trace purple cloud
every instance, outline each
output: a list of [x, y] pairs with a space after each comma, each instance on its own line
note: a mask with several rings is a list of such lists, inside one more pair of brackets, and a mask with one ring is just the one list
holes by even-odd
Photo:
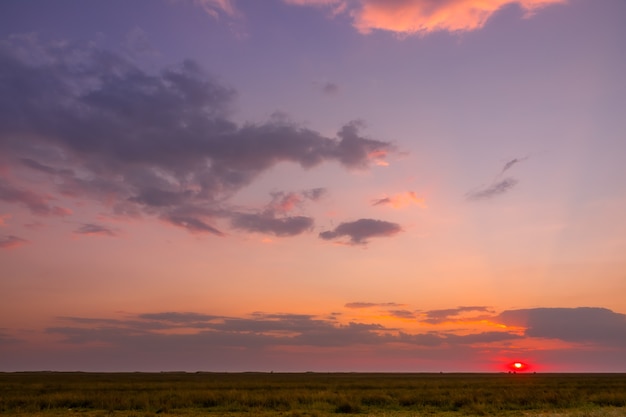
[[3, 179], [0, 183], [0, 201], [4, 201], [10, 203], [17, 203], [26, 207], [34, 214], [45, 216], [65, 216], [70, 214], [69, 210], [57, 206], [53, 206], [48, 203], [49, 198], [47, 198], [33, 191], [14, 186], [8, 183], [8, 179]]
[[12, 249], [24, 245], [28, 243], [28, 241], [19, 237], [12, 235], [6, 235], [4, 236], [0, 236], [0, 249]]
[[507, 192], [518, 184], [518, 180], [511, 177], [502, 178], [503, 174], [509, 170], [515, 165], [527, 160], [529, 157], [528, 156], [521, 158], [515, 158], [505, 163], [502, 169], [495, 179], [488, 185], [473, 191], [466, 193], [466, 198], [471, 201], [484, 200], [494, 198]]
[[79, 228], [74, 231], [75, 234], [93, 236], [115, 236], [118, 234], [114, 230], [105, 226], [99, 224], [91, 223], [84, 223]]
[[[364, 169], [394, 150], [390, 143], [361, 136], [361, 122], [349, 122], [340, 129], [335, 137], [328, 137], [284, 119], [274, 118], [264, 122], [239, 125], [231, 120], [230, 113], [237, 91], [218, 82], [194, 61], [189, 60], [157, 72], [147, 72], [122, 56], [107, 50], [70, 44], [43, 44], [33, 36], [11, 37], [0, 44], [0, 150], [9, 162], [37, 173], [48, 189], [66, 196], [105, 202], [111, 207], [112, 214], [129, 216], [152, 215], [191, 231], [224, 236], [214, 224], [221, 218], [232, 219], [233, 224], [244, 229], [284, 236], [289, 236], [308, 229], [312, 223], [303, 218], [279, 219], [266, 216], [243, 216], [228, 206], [228, 200], [241, 189], [255, 181], [260, 174], [282, 162], [294, 162], [305, 170], [333, 160], [348, 169]], [[53, 206], [31, 186], [18, 185], [8, 180], [0, 184], [0, 200], [24, 205], [37, 215], [67, 215], [63, 209]], [[313, 200], [324, 194], [320, 189], [304, 196]]]
[[619, 346], [626, 346], [626, 315], [614, 312], [606, 308], [586, 307], [576, 308], [539, 308], [503, 311], [496, 319], [507, 325], [526, 327], [525, 335], [530, 337], [547, 338], [553, 338], [573, 342], [607, 343]]
[[421, 321], [432, 324], [437, 324], [448, 321], [457, 319], [460, 314], [471, 312], [485, 313], [489, 313], [493, 312], [487, 307], [483, 306], [463, 306], [455, 308], [447, 309], [432, 310], [424, 312], [425, 318], [421, 319]]
[[368, 239], [374, 237], [387, 237], [392, 236], [402, 231], [400, 225], [390, 222], [372, 219], [360, 219], [353, 222], [348, 222], [342, 223], [334, 229], [329, 231], [321, 232], [318, 236], [325, 240], [331, 240], [346, 236], [350, 238], [349, 243], [352, 245], [363, 245], [368, 243]]
[[497, 196], [501, 195], [505, 193], [517, 185], [518, 181], [513, 178], [505, 178], [487, 186], [474, 191], [470, 192], [465, 195], [468, 200], [474, 201], [490, 199]]
[[393, 302], [383, 303], [361, 302], [351, 302], [344, 305], [347, 308], [354, 309], [358, 309], [376, 307], [395, 307], [402, 306], [402, 304], [395, 303]]

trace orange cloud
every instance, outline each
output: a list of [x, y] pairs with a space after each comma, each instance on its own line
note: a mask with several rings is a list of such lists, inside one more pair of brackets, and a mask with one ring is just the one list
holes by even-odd
[[375, 206], [382, 205], [387, 205], [397, 209], [406, 207], [410, 205], [414, 204], [422, 208], [426, 208], [425, 199], [417, 196], [416, 192], [410, 191], [409, 192], [401, 193], [395, 195], [374, 200], [371, 204]]
[[353, 19], [353, 26], [360, 32], [364, 34], [369, 33], [373, 30], [384, 30], [403, 35], [421, 34], [439, 31], [447, 31], [452, 32], [476, 30], [482, 28], [490, 17], [496, 12], [506, 6], [515, 4], [525, 11], [527, 17], [539, 9], [554, 4], [563, 4], [568, 0], [399, 0], [395, 1], [383, 0], [283, 0], [289, 4], [304, 6], [328, 6], [338, 10], [344, 11], [348, 10]]

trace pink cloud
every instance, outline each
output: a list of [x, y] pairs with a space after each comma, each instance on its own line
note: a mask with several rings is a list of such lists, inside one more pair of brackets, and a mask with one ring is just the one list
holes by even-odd
[[13, 249], [28, 243], [28, 241], [24, 239], [11, 235], [7, 235], [9, 236], [1, 236], [0, 239], [0, 249]]
[[539, 9], [554, 4], [564, 4], [568, 0], [394, 0], [283, 0], [289, 4], [304, 6], [326, 6], [343, 11], [348, 10], [353, 19], [353, 26], [361, 33], [366, 34], [374, 30], [382, 30], [404, 35], [421, 34], [442, 31], [456, 32], [476, 30], [482, 28], [490, 17], [499, 10], [507, 6], [515, 4], [525, 11], [527, 17]]
[[408, 191], [410, 192], [401, 193], [390, 196], [384, 197], [379, 199], [373, 200], [372, 205], [375, 206], [385, 205], [397, 209], [406, 207], [410, 205], [416, 205], [422, 208], [426, 208], [425, 199], [421, 197], [418, 197], [416, 193], [412, 191]]
[[237, 11], [233, 5], [232, 0], [194, 0], [194, 4], [199, 6], [208, 14], [213, 17], [217, 19], [220, 13], [233, 17], [237, 16]]

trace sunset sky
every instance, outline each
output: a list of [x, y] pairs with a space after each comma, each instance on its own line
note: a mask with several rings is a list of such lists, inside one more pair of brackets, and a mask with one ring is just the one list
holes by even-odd
[[0, 2], [0, 371], [301, 371], [500, 372], [519, 361], [535, 372], [626, 372], [626, 0], [24, 0]]

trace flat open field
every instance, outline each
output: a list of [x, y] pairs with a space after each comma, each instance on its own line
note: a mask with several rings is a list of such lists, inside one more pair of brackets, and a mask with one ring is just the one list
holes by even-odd
[[544, 416], [609, 417], [626, 416], [626, 374], [417, 374], [303, 373], [297, 374], [265, 373], [74, 373], [38, 372], [34, 373], [0, 373], [0, 415], [25, 416], [136, 416], [277, 416], [304, 417], [348, 415], [397, 417], [402, 416]]

